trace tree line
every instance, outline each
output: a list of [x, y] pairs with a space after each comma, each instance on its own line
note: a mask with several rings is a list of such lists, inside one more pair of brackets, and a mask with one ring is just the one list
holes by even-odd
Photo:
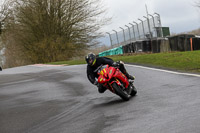
[[88, 48], [97, 44], [98, 44], [97, 39], [103, 35], [100, 31], [101, 27], [106, 24], [109, 20], [109, 18], [102, 17], [107, 12], [102, 5], [100, 0], [7, 0], [1, 5], [0, 18], [0, 28], [1, 38], [0, 49], [5, 47], [6, 67], [10, 67], [28, 64], [39, 63], [43, 63], [66, 60], [75, 56], [81, 56], [85, 54], [84, 51]]

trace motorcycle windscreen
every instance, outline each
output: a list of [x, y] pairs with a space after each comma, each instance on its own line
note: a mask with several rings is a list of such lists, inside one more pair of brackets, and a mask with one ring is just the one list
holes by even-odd
[[100, 72], [100, 75], [107, 79], [109, 79], [109, 74], [108, 76], [109, 72], [109, 69], [107, 64], [107, 67], [102, 69]]

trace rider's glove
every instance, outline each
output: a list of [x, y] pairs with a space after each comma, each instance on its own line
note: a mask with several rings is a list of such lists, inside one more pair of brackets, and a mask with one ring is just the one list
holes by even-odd
[[119, 69], [120, 63], [119, 62], [115, 62], [111, 65], [114, 67], [118, 67]]

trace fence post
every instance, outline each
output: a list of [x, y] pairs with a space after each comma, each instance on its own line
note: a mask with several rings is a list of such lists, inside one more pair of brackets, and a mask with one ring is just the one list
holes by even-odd
[[117, 32], [116, 30], [113, 30], [116, 34], [118, 45], [119, 46], [120, 45]]
[[129, 32], [129, 36], [130, 42], [131, 44], [131, 38], [130, 27], [126, 25], [124, 25], [128, 28]]
[[160, 14], [156, 13], [153, 13], [157, 15], [159, 19], [158, 18], [160, 28], [161, 36], [162, 38], [163, 36], [163, 34], [161, 22]]
[[[153, 15], [149, 14], [148, 15], [152, 17], [153, 21], [154, 29], [157, 30], [154, 28], [156, 28], [155, 24], [155, 20]], [[156, 33], [156, 37], [158, 37], [157, 32], [158, 31], [154, 32]]]
[[131, 23], [128, 24], [132, 25], [134, 37], [135, 41], [136, 39], [135, 34], [134, 25]]
[[124, 41], [126, 45], [126, 43], [125, 32], [123, 28], [122, 27], [118, 27], [123, 30]]
[[110, 37], [111, 47], [114, 47], [112, 45], [112, 41], [111, 34], [108, 32], [106, 32], [109, 36]]
[[148, 27], [149, 32], [150, 36], [151, 39], [152, 37], [152, 36], [150, 28], [149, 18], [145, 16], [142, 16], [147, 19]]
[[141, 19], [137, 19], [142, 22], [143, 32], [144, 37], [145, 39], [145, 34], [143, 21]]
[[135, 23], [137, 26], [138, 34], [140, 40], [140, 35], [139, 31], [138, 22], [137, 24], [134, 20], [133, 23]]

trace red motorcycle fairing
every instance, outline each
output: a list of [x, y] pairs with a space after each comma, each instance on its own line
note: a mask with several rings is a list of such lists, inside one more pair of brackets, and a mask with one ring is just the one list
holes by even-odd
[[112, 76], [115, 71], [115, 67], [114, 69], [110, 67], [107, 65], [105, 65], [102, 69], [102, 71], [101, 69], [99, 73], [98, 71], [98, 75], [100, 75], [98, 78], [98, 82], [102, 84], [109, 81], [112, 77]]
[[120, 80], [121, 81], [122, 81], [125, 86], [126, 89], [129, 85], [129, 82], [127, 77], [118, 69], [116, 69], [116, 71], [114, 75], [112, 76]]
[[[119, 81], [122, 81], [126, 89], [129, 85], [128, 78], [117, 68], [110, 66], [106, 65], [106, 66], [102, 68], [103, 69], [99, 71], [101, 72], [98, 72], [99, 77], [98, 78], [98, 82], [102, 84], [108, 88], [113, 92], [113, 91], [112, 87], [110, 87], [113, 82], [115, 82], [120, 86], [121, 86], [121, 82]], [[117, 79], [112, 81], [111, 82], [110, 84], [109, 81], [113, 78]]]

